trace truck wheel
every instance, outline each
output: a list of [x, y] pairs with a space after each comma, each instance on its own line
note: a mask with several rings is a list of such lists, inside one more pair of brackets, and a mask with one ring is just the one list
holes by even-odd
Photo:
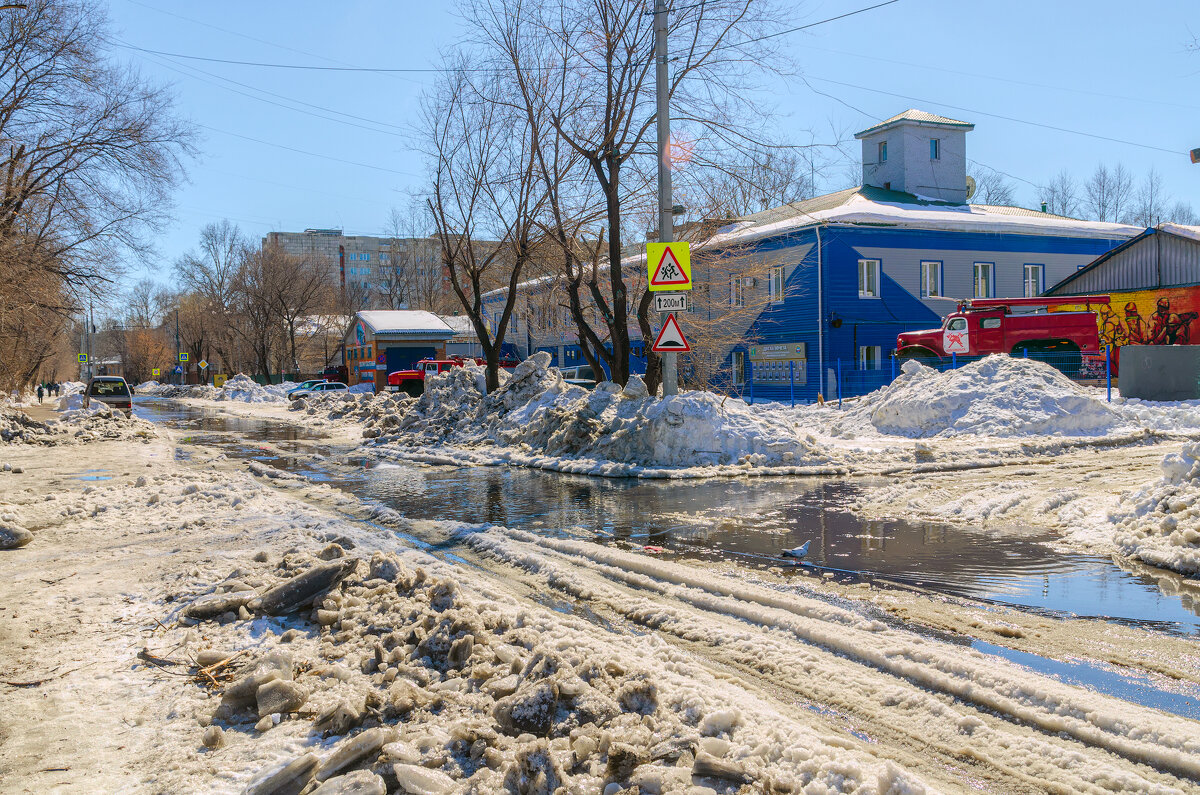
[[414, 380], [404, 382], [402, 386], [402, 391], [413, 397], [419, 397], [424, 392], [424, 385], [423, 381]]
[[896, 358], [902, 364], [907, 361], [914, 360], [928, 367], [937, 368], [939, 364], [939, 358], [927, 351], [919, 350], [908, 350], [897, 353]]

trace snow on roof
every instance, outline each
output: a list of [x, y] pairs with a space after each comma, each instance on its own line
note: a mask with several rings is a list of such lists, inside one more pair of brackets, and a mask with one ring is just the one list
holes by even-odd
[[476, 333], [470, 318], [466, 316], [455, 315], [453, 316], [439, 316], [440, 319], [450, 327], [456, 336], [472, 336]]
[[974, 124], [915, 109], [909, 109], [860, 132], [855, 134], [855, 138], [860, 139], [868, 135], [904, 121], [916, 122], [926, 124], [960, 127], [968, 131], [974, 129]]
[[710, 244], [745, 243], [821, 224], [839, 224], [922, 229], [933, 231], [951, 231], [1060, 236], [1113, 239], [1134, 237], [1144, 231], [1141, 227], [1122, 224], [1078, 220], [1018, 207], [956, 204], [921, 200], [911, 195], [867, 186], [819, 197], [743, 218], [726, 227], [710, 240]]
[[357, 316], [374, 334], [432, 337], [452, 337], [455, 331], [434, 313], [420, 310], [369, 310], [357, 312]]
[[1200, 226], [1193, 226], [1164, 222], [1157, 226], [1157, 230], [1196, 241], [1200, 243]]

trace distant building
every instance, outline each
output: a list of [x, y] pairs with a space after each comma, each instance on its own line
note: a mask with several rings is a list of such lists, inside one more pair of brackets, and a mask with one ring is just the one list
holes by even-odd
[[450, 284], [442, 264], [438, 240], [432, 237], [400, 238], [356, 235], [346, 236], [341, 229], [312, 229], [299, 232], [270, 232], [262, 240], [262, 246], [276, 245], [289, 254], [314, 257], [328, 266], [334, 283], [347, 290], [354, 291], [362, 305], [369, 308], [391, 307], [400, 308], [427, 301], [413, 301], [412, 291], [428, 292], [434, 297], [452, 297]]

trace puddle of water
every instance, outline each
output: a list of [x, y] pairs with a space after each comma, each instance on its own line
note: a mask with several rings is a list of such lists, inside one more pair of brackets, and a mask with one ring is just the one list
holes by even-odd
[[1165, 689], [1150, 678], [1119, 673], [1101, 665], [1085, 661], [1062, 661], [981, 641], [975, 639], [971, 644], [972, 648], [1010, 661], [1068, 684], [1079, 686], [1124, 700], [1192, 719], [1200, 719], [1200, 692], [1183, 693]]
[[498, 524], [544, 534], [570, 529], [598, 540], [660, 546], [668, 556], [696, 560], [731, 559], [746, 567], [782, 567], [781, 552], [811, 541], [805, 565], [856, 577], [868, 573], [944, 592], [1058, 613], [1102, 617], [1168, 631], [1200, 635], [1200, 606], [1162, 589], [1153, 577], [1120, 568], [1107, 558], [1059, 553], [1047, 543], [1056, 537], [1046, 532], [1017, 526], [997, 529], [897, 520], [864, 520], [839, 510], [858, 488], [871, 488], [870, 483], [823, 479], [763, 478], [668, 481], [592, 478], [518, 468], [459, 468], [370, 462], [343, 458], [336, 465], [308, 453], [330, 451], [307, 441], [320, 435], [276, 422], [205, 414], [193, 407], [150, 405], [135, 400], [135, 413], [144, 418], [197, 430], [196, 440], [212, 444], [233, 457], [261, 460], [393, 508], [409, 518]]

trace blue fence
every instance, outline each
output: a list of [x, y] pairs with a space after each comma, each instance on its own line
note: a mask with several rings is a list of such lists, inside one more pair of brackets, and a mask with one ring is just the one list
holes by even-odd
[[[733, 391], [748, 403], [778, 402], [792, 405], [814, 403], [821, 399], [829, 403], [867, 394], [889, 384], [900, 375], [904, 361], [890, 356], [878, 362], [835, 359], [826, 363], [823, 378], [816, 363], [791, 361], [767, 362], [746, 360], [743, 382], [734, 385]], [[1093, 355], [1065, 352], [1024, 352], [1021, 357], [1041, 361], [1057, 369], [1070, 379], [1085, 385], [1105, 388], [1108, 401], [1112, 399], [1113, 356], [1107, 347], [1100, 355]], [[982, 356], [952, 356], [939, 359], [921, 359], [921, 363], [943, 372], [959, 368], [986, 358]]]

